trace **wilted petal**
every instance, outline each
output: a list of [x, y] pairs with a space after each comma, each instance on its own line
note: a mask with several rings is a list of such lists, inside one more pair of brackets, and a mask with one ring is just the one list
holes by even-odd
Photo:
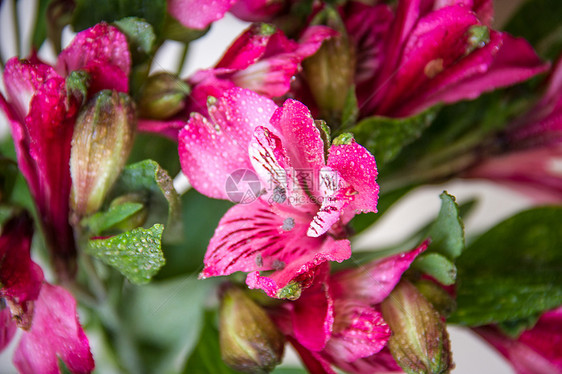
[[59, 56], [56, 68], [59, 73], [64, 76], [75, 70], [86, 70], [92, 77], [92, 83], [91, 92], [96, 92], [103, 89], [113, 89], [122, 92], [128, 92], [128, 78], [131, 66], [131, 58], [126, 37], [116, 28], [103, 22], [77, 34], [69, 46], [64, 49]]
[[213, 22], [222, 18], [236, 0], [210, 0], [203, 2], [195, 0], [167, 0], [169, 13], [181, 22], [186, 27], [194, 29], [204, 29]]
[[195, 189], [204, 194], [211, 197], [225, 199], [229, 198], [225, 190], [225, 183], [230, 174], [239, 169], [253, 170], [248, 155], [248, 146], [255, 127], [269, 123], [269, 119], [277, 107], [272, 101], [247, 90], [236, 88], [230, 90], [215, 103], [209, 107], [210, 121], [198, 114], [194, 114], [186, 126], [179, 134], [179, 153], [182, 169]]
[[90, 373], [94, 368], [94, 362], [90, 349], [88, 339], [79, 323], [76, 308], [76, 302], [70, 293], [61, 287], [44, 283], [35, 306], [35, 313], [31, 330], [23, 335], [14, 355], [14, 362], [19, 371], [25, 374], [39, 373], [52, 374], [59, 373], [58, 363], [59, 357], [73, 373]]
[[33, 315], [33, 302], [38, 297], [43, 279], [43, 273], [40, 267], [31, 260], [30, 254], [31, 242], [33, 234], [33, 221], [26, 215], [13, 218], [4, 225], [0, 239], [0, 296], [5, 299], [11, 311], [12, 316], [21, 328], [30, 328]]
[[335, 273], [330, 280], [330, 287], [335, 298], [344, 297], [357, 300], [363, 300], [371, 305], [379, 303], [387, 297], [399, 281], [402, 275], [409, 267], [416, 257], [427, 248], [428, 242], [424, 242], [419, 246], [411, 251], [391, 256], [382, 260], [370, 263], [364, 266]]

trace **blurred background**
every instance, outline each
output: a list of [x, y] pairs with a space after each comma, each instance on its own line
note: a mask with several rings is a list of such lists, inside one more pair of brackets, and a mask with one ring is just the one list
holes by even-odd
[[[466, 231], [475, 234], [531, 204], [523, 195], [487, 182], [462, 180], [440, 185], [420, 188], [409, 194], [391, 209], [378, 223], [375, 228], [357, 237], [352, 246], [355, 250], [378, 248], [396, 244], [436, 216], [440, 207], [439, 194], [444, 190], [457, 197], [458, 202], [476, 199], [477, 205], [472, 215], [465, 222]], [[454, 326], [449, 328], [452, 342], [453, 356], [456, 368], [452, 371], [456, 374], [508, 374], [513, 372], [504, 359], [493, 351], [478, 337], [466, 329]], [[228, 13], [226, 17], [212, 25], [211, 30], [202, 38], [191, 43], [188, 57], [180, 76], [186, 76], [201, 68], [206, 68], [215, 64], [230, 43], [248, 24], [237, 19]], [[14, 3], [18, 8], [18, 21], [22, 36], [21, 45], [27, 46], [31, 33], [31, 27], [36, 17], [37, 0], [0, 0], [0, 52], [4, 61], [18, 54], [14, 32]], [[168, 41], [156, 57], [153, 67], [155, 71], [176, 71], [176, 65], [183, 48], [179, 43]], [[509, 16], [524, 0], [494, 0], [496, 13], [495, 28], [500, 29]], [[9, 348], [0, 355], [0, 374], [16, 373], [11, 364], [12, 351], [17, 340], [15, 338]], [[56, 60], [52, 47], [47, 40], [39, 51], [39, 56], [50, 64]], [[9, 128], [4, 117], [0, 114], [0, 139], [9, 135]], [[63, 33], [63, 48], [74, 37], [68, 26]], [[99, 348], [94, 337], [91, 342], [95, 357]], [[297, 360], [295, 354], [289, 351], [286, 360], [293, 362]], [[30, 51], [25, 48], [19, 48], [19, 56], [27, 56]], [[98, 365], [99, 372], [103, 372], [102, 365]], [[0, 89], [4, 90], [2, 82]]]

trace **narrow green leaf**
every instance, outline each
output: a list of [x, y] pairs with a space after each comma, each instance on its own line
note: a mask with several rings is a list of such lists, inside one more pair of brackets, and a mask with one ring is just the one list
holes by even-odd
[[36, 20], [32, 34], [32, 38], [31, 40], [33, 48], [38, 51], [47, 37], [47, 9], [51, 0], [39, 0], [37, 7], [37, 13]]
[[118, 270], [132, 282], [137, 284], [141, 284], [149, 282], [153, 275], [164, 265], [165, 261], [161, 248], [161, 241], [163, 226], [156, 223], [151, 229], [138, 228], [128, 232], [105, 239], [96, 239], [90, 240], [86, 248], [86, 252]]
[[126, 17], [115, 22], [115, 24], [127, 37], [129, 48], [132, 54], [133, 60], [133, 65], [143, 62], [153, 54], [156, 45], [156, 36], [152, 27], [151, 24], [137, 17]]
[[424, 253], [416, 259], [413, 265], [415, 268], [435, 278], [441, 283], [445, 285], [451, 285], [455, 283], [457, 272], [455, 265], [452, 262], [442, 255], [437, 253]]
[[353, 132], [357, 141], [368, 149], [375, 157], [377, 161], [377, 165], [380, 167], [394, 159], [404, 147], [420, 137], [423, 132], [431, 123], [434, 119], [438, 110], [434, 107], [414, 116], [406, 118], [392, 118], [377, 116], [367, 118], [363, 120], [356, 126], [348, 130]]
[[85, 218], [81, 221], [81, 225], [88, 228], [89, 231], [94, 235], [100, 235], [105, 231], [112, 228], [114, 226], [132, 216], [143, 208], [143, 204], [130, 202], [122, 204], [110, 206], [109, 211], [95, 213], [94, 215]]
[[502, 222], [481, 236], [470, 245], [458, 259], [457, 310], [450, 318], [451, 322], [473, 326], [525, 319], [552, 308], [562, 305], [562, 237], [562, 207], [543, 207], [524, 211]]
[[452, 260], [460, 256], [464, 248], [464, 227], [460, 216], [460, 212], [455, 197], [445, 191], [440, 195], [441, 203], [441, 208], [437, 218], [428, 231], [426, 236], [430, 238], [431, 242], [428, 251], [440, 253]]
[[236, 374], [237, 372], [226, 365], [222, 360], [220, 350], [218, 330], [216, 326], [216, 313], [208, 310], [205, 314], [205, 320], [202, 332], [197, 346], [188, 360], [182, 373], [189, 374]]
[[165, 236], [165, 240], [176, 240], [181, 237], [181, 205], [179, 197], [173, 186], [172, 180], [166, 171], [159, 166], [155, 161], [149, 160], [145, 160], [132, 165], [129, 165], [125, 168], [116, 182], [112, 191], [109, 197], [110, 201], [117, 197], [130, 193], [134, 193], [142, 195], [146, 206], [148, 210], [148, 216], [145, 226], [150, 226], [158, 223], [167, 222]]

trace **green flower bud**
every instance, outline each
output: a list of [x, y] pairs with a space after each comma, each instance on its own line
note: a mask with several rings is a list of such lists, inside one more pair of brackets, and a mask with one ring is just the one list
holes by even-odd
[[392, 335], [388, 342], [388, 346], [395, 360], [406, 373], [413, 374], [437, 374], [448, 373], [454, 366], [450, 349], [450, 343], [444, 321], [439, 314], [414, 286], [406, 280], [402, 280], [388, 297], [380, 304], [384, 319], [392, 330]]
[[167, 72], [163, 72], [150, 76], [147, 80], [143, 88], [139, 102], [139, 110], [141, 117], [156, 119], [166, 119], [174, 115], [184, 108], [185, 104], [185, 99], [190, 92], [190, 87], [176, 76]]
[[304, 74], [314, 98], [320, 110], [320, 117], [324, 119], [331, 125], [341, 122], [342, 113], [344, 109], [348, 92], [353, 85], [356, 60], [354, 47], [349, 38], [339, 14], [333, 8], [327, 7], [318, 17], [319, 23], [324, 24], [338, 31], [339, 35], [325, 41], [316, 53], [303, 61]]
[[229, 286], [223, 293], [220, 308], [219, 322], [220, 334], [220, 343], [222, 358], [225, 363], [236, 370], [247, 373], [270, 373], [281, 361], [284, 349], [284, 337], [271, 320], [265, 310], [258, 305], [241, 290], [233, 286]]
[[72, 183], [70, 202], [74, 214], [80, 217], [94, 213], [99, 209], [107, 193], [119, 175], [125, 163], [132, 148], [136, 125], [135, 109], [133, 101], [126, 94], [108, 90], [104, 90], [96, 94], [86, 105], [79, 114], [74, 131], [72, 140], [70, 164]]

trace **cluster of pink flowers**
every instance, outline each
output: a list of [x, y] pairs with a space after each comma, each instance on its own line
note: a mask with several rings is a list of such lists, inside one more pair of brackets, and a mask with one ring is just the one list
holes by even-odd
[[[477, 98], [482, 93], [521, 82], [549, 69], [526, 41], [491, 28], [493, 13], [491, 0], [399, 0], [395, 8], [383, 3], [348, 2], [336, 9], [344, 27], [340, 31], [308, 20], [295, 41], [270, 24], [254, 23], [237, 38], [214, 67], [198, 71], [184, 81], [192, 88], [179, 111], [166, 118], [138, 118], [138, 130], [158, 133], [177, 141], [181, 168], [195, 190], [208, 197], [236, 202], [221, 219], [209, 243], [200, 279], [247, 272], [245, 285], [279, 301], [267, 313], [312, 373], [335, 373], [335, 367], [351, 373], [393, 372], [402, 370], [390, 353], [388, 342], [393, 333], [381, 311], [381, 304], [390, 294], [418, 255], [425, 251], [431, 238], [412, 250], [351, 269], [330, 273], [331, 262], [340, 263], [352, 257], [349, 222], [358, 214], [377, 212], [379, 190], [376, 157], [346, 133], [332, 139], [325, 123], [319, 117], [327, 105], [302, 71], [302, 62], [320, 50], [322, 46], [346, 36], [350, 53], [356, 55], [352, 73], [360, 119], [376, 115], [399, 118], [415, 115], [435, 105]], [[73, 131], [84, 104], [102, 90], [122, 95], [128, 94], [132, 60], [127, 38], [117, 27], [102, 23], [83, 31], [61, 52], [54, 67], [43, 62], [34, 54], [26, 60], [9, 59], [4, 70], [5, 97], [0, 94], [0, 107], [10, 122], [20, 170], [26, 180], [37, 209], [38, 224], [44, 236], [57, 279], [47, 281], [40, 266], [30, 259], [33, 221], [24, 213], [4, 224], [0, 238], [0, 350], [8, 345], [18, 327], [24, 330], [13, 359], [21, 373], [58, 373], [61, 359], [71, 372], [86, 373], [95, 369], [88, 339], [79, 323], [75, 298], [63, 287], [70, 287], [76, 274], [78, 244], [73, 202], [78, 186], [70, 166]], [[530, 112], [500, 134], [509, 146], [463, 172], [462, 176], [516, 182], [521, 186], [541, 184], [548, 198], [561, 201], [562, 59], [551, 70], [545, 95]], [[278, 21], [285, 18], [294, 1], [214, 0], [202, 4], [193, 0], [168, 0], [168, 11], [186, 27], [202, 30], [229, 11], [240, 18], [251, 21]], [[532, 373], [528, 357], [539, 357], [545, 372], [562, 370], [561, 352], [556, 347], [541, 347], [535, 336], [555, 331], [560, 341], [560, 309], [544, 314], [535, 328], [523, 334], [517, 341], [506, 340], [493, 326], [475, 330], [514, 362], [519, 373]], [[314, 14], [322, 13], [325, 4], [314, 4]], [[84, 82], [85, 91], [72, 85]]]

